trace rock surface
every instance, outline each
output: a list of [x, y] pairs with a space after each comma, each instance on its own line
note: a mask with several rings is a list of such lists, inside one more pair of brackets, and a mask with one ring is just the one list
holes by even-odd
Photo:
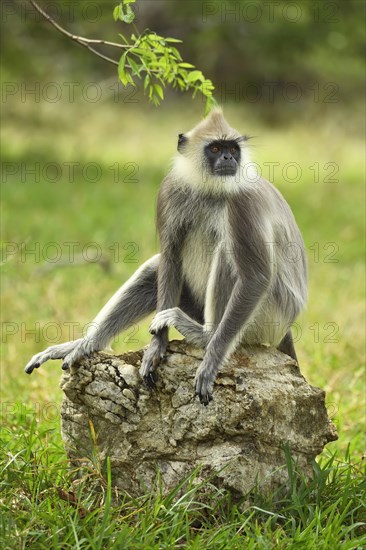
[[[241, 349], [231, 356], [230, 360], [218, 375], [214, 389], [214, 400], [205, 408], [194, 394], [194, 377], [204, 352], [179, 340], [169, 343], [167, 358], [159, 368], [159, 378], [156, 389], [150, 391], [144, 387], [138, 372], [143, 350], [118, 356], [96, 353], [82, 361], [79, 366], [63, 376], [61, 386], [65, 394], [62, 406], [62, 435], [69, 458], [75, 463], [98, 453], [100, 461], [110, 456], [113, 484], [135, 496], [151, 491], [158, 469], [164, 491], [171, 489], [197, 466], [202, 465], [199, 479], [210, 477], [215, 486], [227, 488], [238, 496], [247, 494], [257, 481], [263, 490], [272, 490], [287, 480], [283, 444], [287, 442], [295, 459], [304, 472], [310, 471], [310, 462], [320, 453], [327, 442], [337, 439], [336, 429], [327, 416], [324, 391], [309, 385], [292, 359], [274, 349], [262, 347]], [[91, 436], [91, 424], [96, 436]]]

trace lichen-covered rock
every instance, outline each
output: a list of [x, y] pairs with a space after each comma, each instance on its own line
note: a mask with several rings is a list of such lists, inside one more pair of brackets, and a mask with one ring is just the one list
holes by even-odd
[[311, 462], [327, 442], [337, 439], [336, 429], [327, 416], [324, 391], [309, 385], [292, 359], [274, 349], [262, 347], [241, 349], [231, 356], [230, 360], [218, 375], [214, 389], [214, 400], [205, 408], [194, 394], [194, 377], [204, 352], [179, 340], [169, 344], [166, 360], [159, 368], [159, 379], [155, 390], [150, 391], [144, 387], [138, 372], [143, 351], [127, 353], [118, 357], [96, 352], [63, 377], [61, 386], [65, 394], [62, 407], [62, 435], [67, 452], [73, 463], [92, 456], [97, 452], [101, 461], [110, 456], [113, 483], [133, 495], [139, 495], [151, 490], [158, 470], [165, 490], [171, 489], [198, 465], [202, 465], [201, 478], [210, 477], [213, 482], [239, 495], [246, 495], [258, 481], [263, 490], [273, 489], [287, 480], [283, 444], [287, 442], [292, 453], [304, 472], [309, 471]]

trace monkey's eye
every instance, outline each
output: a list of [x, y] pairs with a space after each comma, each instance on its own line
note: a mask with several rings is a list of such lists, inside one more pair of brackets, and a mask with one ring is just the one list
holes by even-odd
[[214, 145], [210, 147], [211, 152], [215, 154], [219, 153], [220, 149], [218, 146]]
[[237, 153], [238, 151], [239, 150], [235, 147], [231, 147], [230, 149], [230, 153], [233, 155]]

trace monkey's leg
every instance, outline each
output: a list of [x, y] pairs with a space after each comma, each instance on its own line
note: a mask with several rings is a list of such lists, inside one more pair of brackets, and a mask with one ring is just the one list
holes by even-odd
[[294, 346], [292, 333], [290, 328], [285, 335], [278, 346], [277, 349], [282, 352], [288, 355], [292, 358], [298, 363], [298, 361]]
[[202, 312], [196, 310], [193, 298], [188, 288], [183, 290], [182, 298], [180, 303], [181, 308], [176, 307], [164, 310], [156, 314], [150, 326], [150, 332], [155, 333], [163, 327], [174, 327], [191, 343], [200, 347], [205, 347], [213, 335], [215, 330], [223, 315], [235, 283], [231, 270], [226, 257], [227, 253], [223, 247], [218, 247], [216, 251], [213, 259], [208, 282], [204, 310], [204, 320], [202, 317]]
[[159, 255], [155, 255], [144, 263], [135, 273], [112, 297], [102, 309], [94, 320], [86, 336], [81, 339], [51, 347], [33, 356], [24, 371], [30, 374], [43, 363], [50, 359], [64, 359], [63, 369], [67, 369], [76, 361], [92, 352], [104, 349], [111, 339], [116, 335], [152, 312], [156, 308], [157, 290], [157, 272], [159, 261]]
[[226, 249], [224, 244], [217, 248], [214, 254], [210, 271], [205, 298], [204, 318], [207, 332], [212, 336], [223, 316], [235, 284], [235, 280], [233, 276], [232, 269], [228, 262], [228, 254], [233, 253]]

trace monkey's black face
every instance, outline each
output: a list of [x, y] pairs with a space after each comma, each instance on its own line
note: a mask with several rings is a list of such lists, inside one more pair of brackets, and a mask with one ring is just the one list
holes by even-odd
[[241, 153], [239, 144], [234, 140], [216, 140], [205, 146], [204, 153], [206, 158], [212, 175], [225, 176], [231, 176], [235, 175], [239, 166]]

